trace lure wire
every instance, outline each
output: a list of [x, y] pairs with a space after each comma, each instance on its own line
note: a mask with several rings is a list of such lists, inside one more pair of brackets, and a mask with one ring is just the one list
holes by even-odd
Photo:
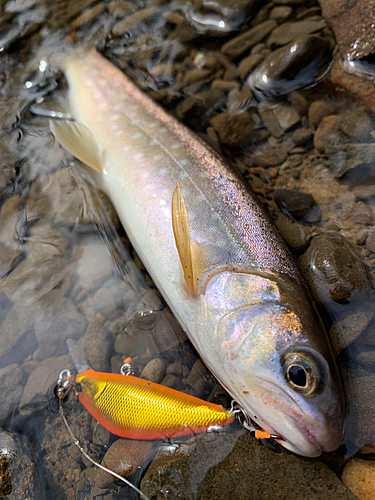
[[[100, 464], [90, 457], [85, 451], [81, 445], [79, 440], [75, 437], [68, 423], [64, 413], [63, 408], [62, 402], [63, 398], [58, 396], [59, 402], [59, 412], [66, 427], [74, 443], [80, 451], [92, 464], [120, 480], [137, 492], [143, 500], [151, 500], [145, 494], [132, 483], [125, 478], [113, 471]], [[63, 378], [61, 373], [59, 380]], [[67, 386], [65, 384], [64, 388], [65, 390]]]

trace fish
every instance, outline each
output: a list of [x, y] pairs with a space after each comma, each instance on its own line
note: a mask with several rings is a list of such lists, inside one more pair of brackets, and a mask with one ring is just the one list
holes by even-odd
[[97, 179], [112, 201], [131, 243], [169, 306], [207, 366], [241, 408], [245, 415], [266, 432], [280, 437], [279, 444], [297, 454], [312, 458], [341, 445], [345, 412], [344, 393], [328, 338], [303, 278], [289, 250], [247, 183], [218, 152], [148, 97], [118, 68], [94, 49], [77, 48], [67, 55], [62, 64], [69, 86], [68, 93], [69, 107], [74, 120], [55, 120], [50, 122], [50, 130], [64, 148], [85, 164]]
[[75, 375], [74, 389], [78, 399], [89, 412], [107, 429], [114, 434], [128, 439], [154, 440], [186, 436], [219, 428], [232, 423], [234, 419], [234, 414], [225, 410], [219, 405], [208, 402], [184, 393], [144, 379], [128, 375], [98, 372], [91, 369]]

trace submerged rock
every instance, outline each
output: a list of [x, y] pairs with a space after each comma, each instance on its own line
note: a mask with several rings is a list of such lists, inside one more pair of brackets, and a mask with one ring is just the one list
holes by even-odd
[[238, 36], [233, 38], [223, 45], [221, 49], [224, 54], [231, 58], [236, 58], [240, 56], [249, 49], [254, 46], [258, 43], [270, 33], [277, 25], [276, 21], [272, 20], [268, 20], [254, 27]]
[[224, 35], [232, 31], [237, 30], [250, 18], [260, 0], [193, 0], [191, 5], [186, 8], [186, 15], [189, 20], [199, 32], [212, 32], [216, 35], [222, 34]]
[[251, 73], [247, 81], [253, 91], [255, 96], [260, 100], [273, 98], [290, 92], [297, 89], [317, 84], [326, 74], [332, 59], [332, 48], [329, 40], [320, 36], [312, 35], [298, 38], [284, 47], [274, 51]]
[[339, 304], [345, 304], [350, 302], [356, 298], [362, 298], [371, 292], [371, 288], [366, 268], [357, 252], [356, 247], [349, 242], [338, 233], [326, 233], [312, 239], [310, 246], [301, 259], [301, 265], [302, 271], [312, 291], [315, 300], [321, 303], [330, 303], [335, 302]]
[[357, 458], [352, 460], [345, 466], [342, 477], [344, 483], [356, 496], [360, 500], [373, 500], [375, 489], [375, 461], [367, 460]]

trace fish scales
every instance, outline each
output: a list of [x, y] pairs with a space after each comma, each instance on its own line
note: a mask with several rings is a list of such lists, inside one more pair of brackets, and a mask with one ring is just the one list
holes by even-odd
[[[69, 104], [76, 122], [56, 122], [51, 125], [53, 133], [69, 151], [101, 173], [101, 183], [111, 199], [134, 247], [153, 280], [209, 368], [247, 414], [269, 433], [283, 437], [281, 444], [288, 449], [305, 456], [315, 456], [338, 447], [341, 442], [345, 411], [342, 387], [326, 333], [299, 271], [289, 251], [249, 187], [219, 154], [145, 95], [118, 69], [96, 52], [77, 50], [67, 57], [64, 68], [69, 84]], [[174, 193], [181, 202], [173, 204]]]
[[79, 400], [93, 416], [109, 430], [115, 434], [126, 438], [149, 439], [158, 439], [189, 435], [223, 426], [232, 422], [234, 417], [220, 406], [199, 399], [166, 387], [136, 377], [97, 372], [92, 369], [77, 375], [75, 379], [75, 385]]

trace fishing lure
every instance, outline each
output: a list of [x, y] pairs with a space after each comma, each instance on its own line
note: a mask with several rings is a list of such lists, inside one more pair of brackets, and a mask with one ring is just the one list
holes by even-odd
[[72, 388], [78, 399], [89, 412], [107, 429], [114, 434], [125, 438], [151, 440], [170, 438], [190, 435], [222, 427], [233, 422], [234, 418], [234, 412], [224, 410], [220, 405], [214, 404], [164, 386], [130, 375], [103, 373], [89, 369], [72, 377], [65, 369], [65, 375], [68, 388]]

